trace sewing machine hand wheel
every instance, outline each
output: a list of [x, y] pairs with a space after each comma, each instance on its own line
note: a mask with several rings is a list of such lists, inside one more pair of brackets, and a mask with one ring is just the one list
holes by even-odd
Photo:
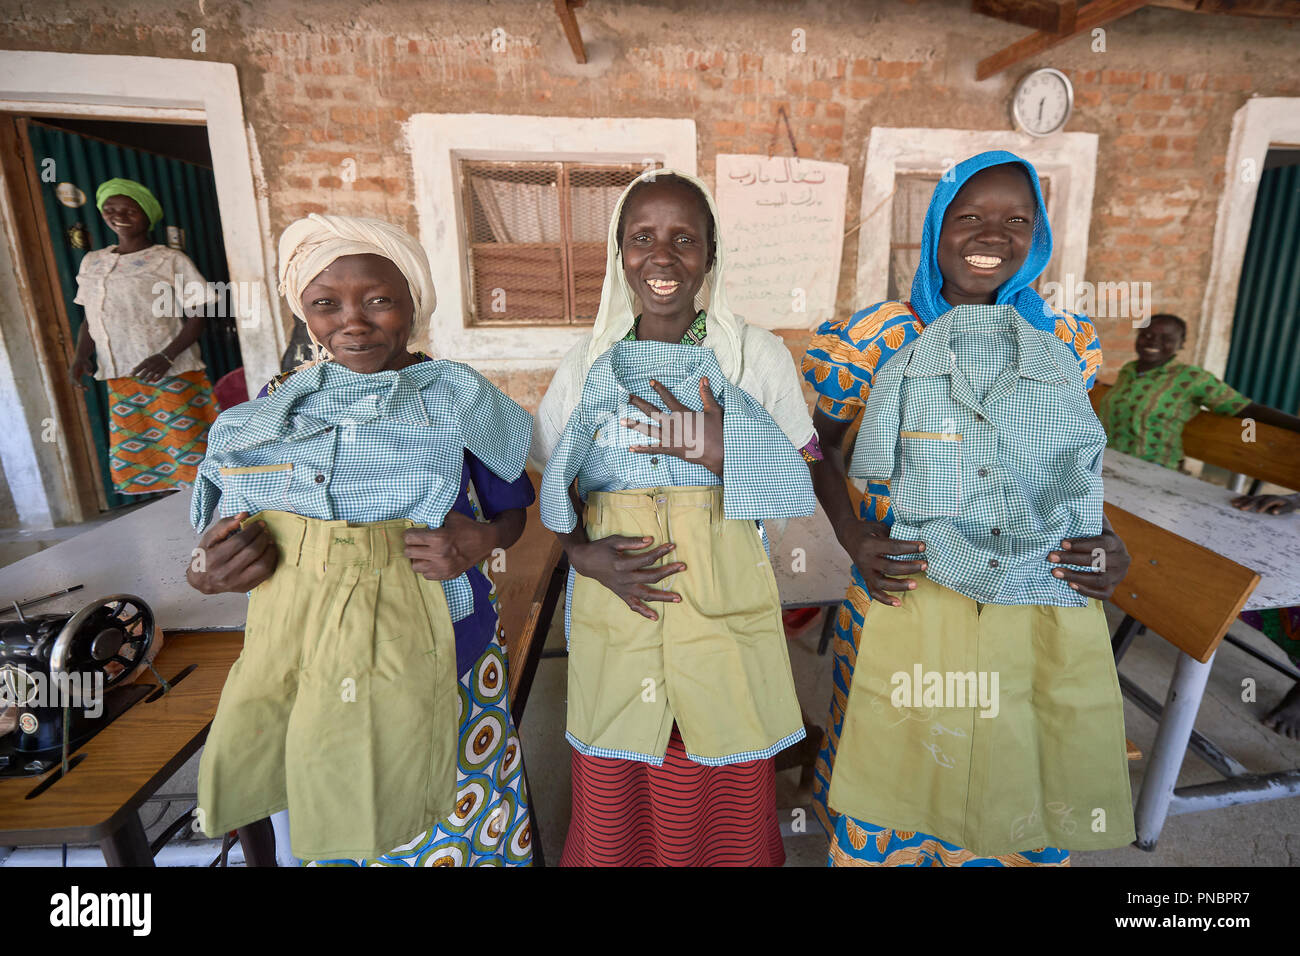
[[[105, 673], [104, 690], [125, 682], [145, 660], [154, 638], [155, 622], [152, 610], [137, 596], [126, 594], [118, 594], [102, 598], [85, 607], [69, 619], [55, 641], [50, 656], [51, 674], [101, 671]], [[118, 664], [121, 669], [114, 674], [107, 669], [112, 664]]]

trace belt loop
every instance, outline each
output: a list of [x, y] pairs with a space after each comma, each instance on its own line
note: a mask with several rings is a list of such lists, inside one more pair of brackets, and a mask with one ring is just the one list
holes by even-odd
[[295, 531], [294, 536], [297, 540], [289, 542], [289, 548], [292, 552], [292, 563], [296, 566], [300, 566], [302, 561], [302, 554], [308, 527], [308, 522], [300, 516], [294, 516], [296, 520], [293, 526]]
[[721, 524], [725, 517], [724, 510], [724, 494], [720, 487], [719, 489], [711, 494], [711, 511], [712, 523], [716, 525]]
[[388, 536], [392, 528], [388, 526], [371, 527], [371, 568], [376, 569], [381, 569], [386, 567], [389, 561], [390, 555]]

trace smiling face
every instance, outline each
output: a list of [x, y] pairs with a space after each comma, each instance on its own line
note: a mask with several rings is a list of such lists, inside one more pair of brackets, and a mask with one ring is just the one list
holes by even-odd
[[335, 360], [352, 371], [365, 374], [403, 368], [416, 360], [406, 349], [415, 315], [408, 282], [396, 264], [385, 257], [373, 254], [345, 255], [335, 260], [310, 282], [302, 294], [302, 306], [308, 327], [315, 339], [334, 356]]
[[1028, 176], [1020, 164], [1003, 164], [985, 169], [974, 175], [963, 185], [945, 211], [937, 251], [938, 266], [944, 279], [941, 294], [949, 304], [993, 304], [998, 288], [1019, 270], [1030, 250], [1037, 207]]
[[105, 200], [101, 210], [101, 214], [106, 224], [119, 238], [120, 243], [131, 245], [141, 240], [151, 230], [148, 217], [136, 201], [126, 196], [116, 195]]
[[636, 190], [624, 204], [620, 237], [625, 277], [639, 300], [642, 314], [670, 320], [690, 320], [696, 315], [694, 301], [712, 264], [711, 229], [712, 218], [704, 200], [691, 186], [666, 177]]
[[1148, 325], [1138, 330], [1135, 345], [1139, 370], [1145, 370], [1159, 366], [1170, 360], [1183, 347], [1185, 335], [1182, 326], [1175, 320], [1166, 316], [1157, 315], [1152, 317]]

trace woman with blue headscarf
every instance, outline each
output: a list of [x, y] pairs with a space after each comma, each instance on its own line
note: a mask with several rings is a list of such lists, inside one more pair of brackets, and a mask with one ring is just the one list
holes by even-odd
[[[817, 329], [803, 362], [804, 375], [819, 393], [815, 421], [826, 460], [813, 466], [816, 492], [853, 563], [852, 581], [836, 622], [835, 691], [814, 782], [815, 810], [832, 837], [832, 861], [838, 864], [983, 865], [1059, 864], [1069, 860], [1065, 849], [1119, 845], [1132, 839], [1120, 700], [1099, 602], [1110, 594], [1128, 567], [1128, 552], [1100, 515], [1100, 454], [1105, 438], [1086, 400], [1102, 358], [1095, 330], [1086, 317], [1054, 311], [1030, 286], [1051, 258], [1051, 233], [1035, 169], [1013, 153], [994, 151], [966, 159], [937, 185], [925, 219], [920, 262], [908, 302], [885, 301]], [[1079, 791], [1069, 765], [1071, 740], [1089, 735], [1083, 717], [1104, 723], [1086, 757], [1104, 790]], [[1087, 686], [1076, 694], [1055, 678], [1075, 643], [1088, 651], [1067, 666], [1088, 669]], [[843, 448], [851, 427], [862, 422], [857, 448], [847, 484]], [[1053, 711], [1042, 720], [1033, 707], [1049, 697]], [[1105, 802], [1100, 832], [1092, 810]]]

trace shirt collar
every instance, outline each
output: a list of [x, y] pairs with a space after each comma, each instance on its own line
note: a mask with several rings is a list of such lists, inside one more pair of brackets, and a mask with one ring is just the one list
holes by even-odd
[[265, 398], [253, 400], [262, 404], [251, 413], [229, 448], [242, 449], [273, 441], [294, 441], [312, 437], [334, 424], [299, 410], [297, 406], [310, 396], [328, 389], [349, 389], [356, 392], [356, 399], [351, 408], [360, 415], [353, 420], [366, 421], [382, 418], [390, 421], [426, 426], [431, 424], [421, 391], [438, 378], [441, 372], [441, 362], [421, 361], [399, 371], [385, 371], [368, 374], [356, 373], [334, 362], [323, 362], [294, 373]]
[[1044, 333], [1030, 325], [1011, 305], [957, 306], [925, 326], [923, 333], [917, 340], [904, 375], [911, 377], [949, 375], [955, 367], [956, 359], [951, 347], [951, 337], [955, 326], [978, 324], [982, 328], [1008, 327], [1015, 332], [1017, 343], [1017, 368], [1020, 376], [1041, 381], [1058, 383], [1065, 381], [1064, 372], [1051, 356], [1041, 337]]
[[[589, 420], [603, 420], [610, 412], [627, 403], [630, 393], [624, 382], [632, 373], [649, 375], [669, 386], [676, 382], [708, 376], [715, 393], [727, 383], [710, 348], [653, 341], [620, 340], [598, 358], [589, 371], [583, 387], [581, 407]], [[660, 400], [657, 394], [642, 396], [657, 406]]]

